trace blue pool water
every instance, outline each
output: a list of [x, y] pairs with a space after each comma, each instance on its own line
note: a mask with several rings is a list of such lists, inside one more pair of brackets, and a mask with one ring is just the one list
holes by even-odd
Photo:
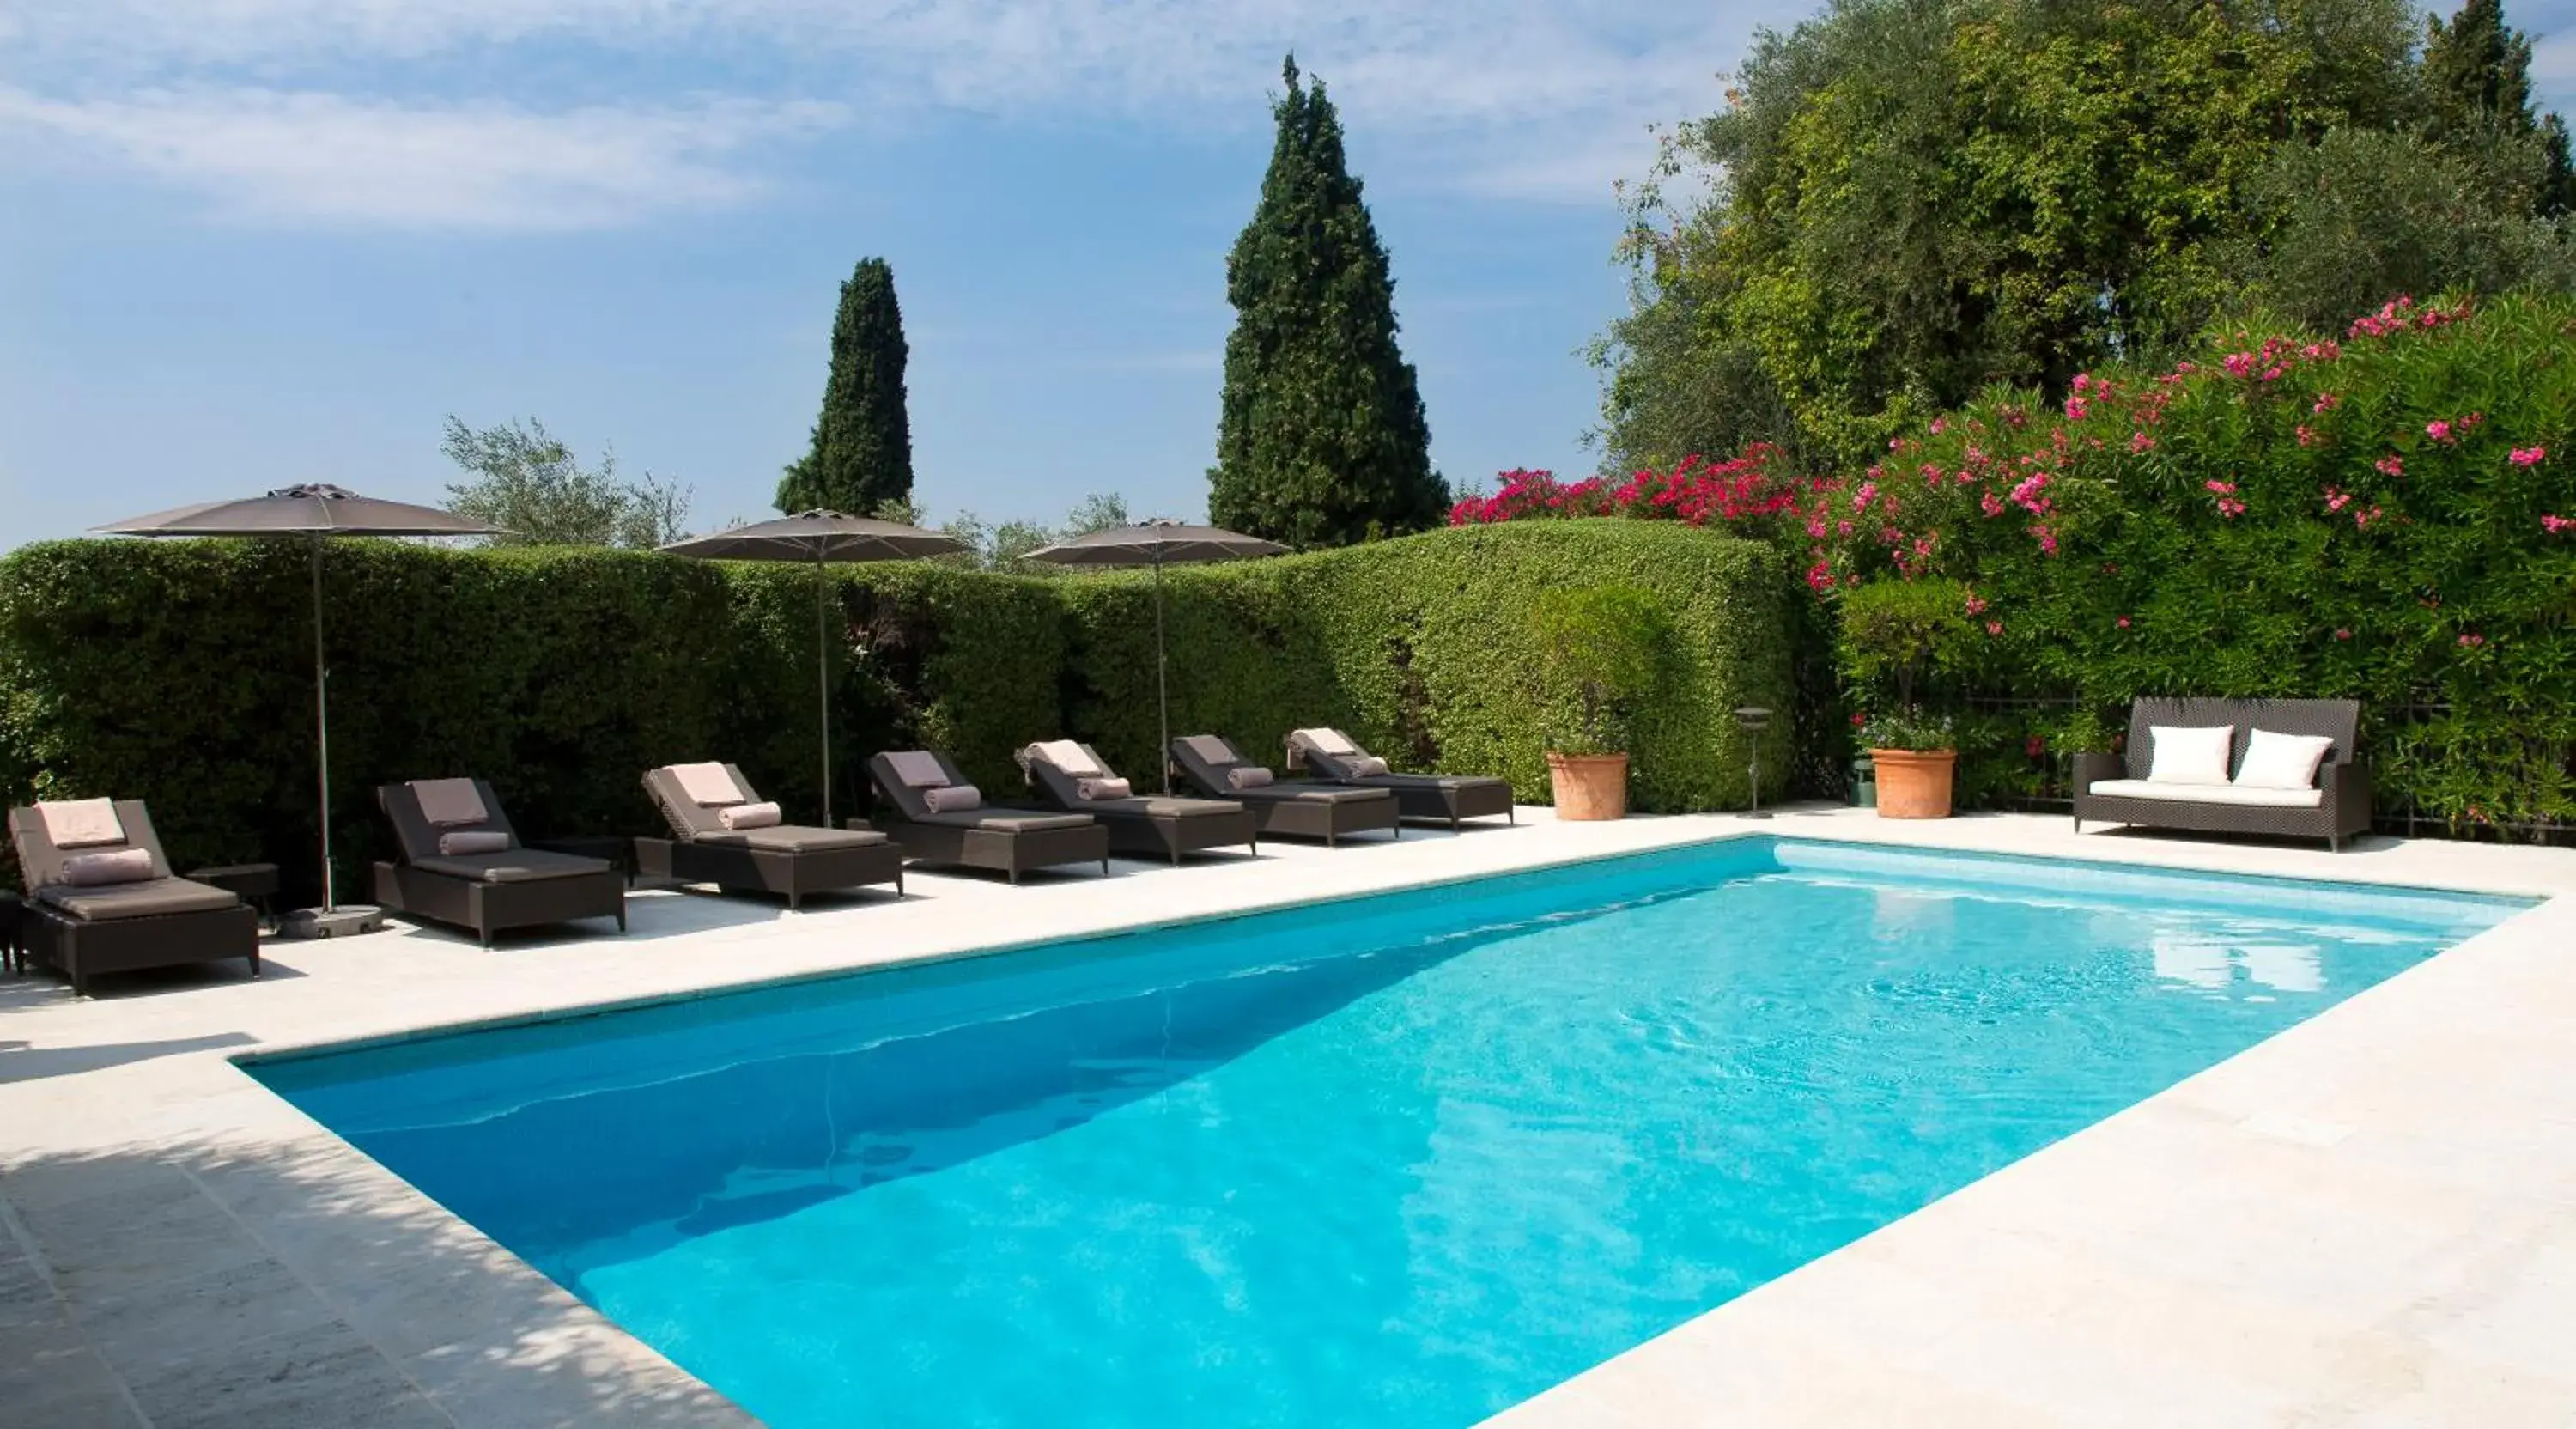
[[255, 1064], [267, 1084], [778, 1429], [815, 1426], [1466, 1425], [1824, 1253], [2317, 1012], [2516, 911], [2515, 902], [1761, 841], [1713, 846], [563, 1022]]

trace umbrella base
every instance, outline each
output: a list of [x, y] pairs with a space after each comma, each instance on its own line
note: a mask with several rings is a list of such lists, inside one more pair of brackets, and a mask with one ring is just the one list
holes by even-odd
[[300, 939], [319, 939], [376, 932], [386, 927], [382, 909], [368, 905], [341, 905], [332, 909], [308, 908], [291, 911], [281, 922], [279, 932], [282, 937]]

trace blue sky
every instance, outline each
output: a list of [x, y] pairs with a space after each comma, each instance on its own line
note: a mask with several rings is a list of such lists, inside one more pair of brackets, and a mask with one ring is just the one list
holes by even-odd
[[[693, 525], [766, 515], [778, 467], [801, 452], [820, 392], [836, 284], [864, 254], [892, 260], [908, 323], [918, 497], [933, 513], [1053, 519], [1090, 491], [1120, 492], [1138, 512], [1201, 515], [1227, 327], [1222, 258], [1255, 200], [1284, 49], [1331, 85], [1395, 268], [1406, 352], [1420, 370], [1440, 468], [1468, 482], [1515, 464], [1585, 470], [1598, 384], [1576, 352], [1622, 306], [1612, 182], [1645, 170], [1651, 123], [1709, 111], [1756, 25], [1793, 23], [1810, 5], [1763, 0], [1680, 6], [1646, 0], [930, 0], [11, 0], [0, 23], [0, 548], [183, 502], [326, 479], [382, 495], [436, 501], [454, 474], [437, 452], [442, 421], [537, 417], [578, 448], [694, 487]], [[2576, 49], [2545, 42], [2539, 68], [2553, 98], [2576, 87]], [[2515, 22], [2545, 33], [2576, 4], [2508, 7]]]

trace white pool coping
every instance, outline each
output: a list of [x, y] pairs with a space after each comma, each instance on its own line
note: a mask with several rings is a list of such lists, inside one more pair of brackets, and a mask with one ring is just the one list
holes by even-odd
[[412, 930], [336, 943], [270, 945], [273, 975], [256, 983], [226, 972], [111, 987], [80, 1001], [50, 979], [0, 980], [0, 1423], [171, 1425], [740, 1425], [740, 1411], [249, 1079], [232, 1057], [659, 999], [1735, 836], [1773, 834], [2537, 896], [2550, 901], [2195, 1077], [1505, 1413], [1497, 1425], [2188, 1423], [2567, 1423], [2576, 1399], [2576, 984], [2576, 851], [2372, 839], [2351, 852], [2069, 832], [2064, 819], [2006, 816], [1901, 824], [1846, 810], [1793, 810], [1766, 824], [1706, 815], [1574, 826], [1525, 808], [1521, 828], [1409, 834], [1394, 847], [1265, 845], [1262, 855], [1028, 884], [917, 873], [912, 896], [785, 913], [759, 902], [656, 891], [632, 899], [633, 932], [512, 939], [490, 954], [453, 935]]

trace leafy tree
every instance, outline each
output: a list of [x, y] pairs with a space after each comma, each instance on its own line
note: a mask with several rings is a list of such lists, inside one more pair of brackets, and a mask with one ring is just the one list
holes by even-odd
[[832, 337], [830, 369], [809, 454], [787, 467], [777, 491], [776, 506], [788, 514], [813, 508], [869, 513], [888, 500], [908, 500], [914, 483], [904, 375], [909, 354], [890, 265], [883, 258], [866, 258], [842, 286]]
[[1299, 547], [1342, 544], [1424, 528], [1439, 520], [1447, 504], [1445, 485], [1429, 466], [1427, 421], [1413, 368], [1400, 355], [1389, 261], [1345, 157], [1341, 125], [1321, 82], [1303, 86], [1293, 56], [1284, 65], [1285, 94], [1273, 105], [1278, 134], [1258, 206], [1228, 259], [1228, 296], [1239, 317], [1228, 342], [1216, 467], [1211, 470], [1211, 521]]
[[[989, 524], [972, 512], [961, 512], [937, 528], [968, 546], [971, 554], [950, 559], [959, 564], [1019, 574], [1043, 575], [1060, 573], [1064, 568], [1025, 560], [1028, 553], [1053, 542], [1132, 523], [1123, 496], [1093, 492], [1069, 513], [1060, 527], [1049, 527], [1045, 523], [1016, 519]], [[915, 525], [927, 522], [926, 513], [908, 503], [886, 504], [875, 514]]]
[[618, 480], [614, 452], [604, 452], [596, 469], [583, 470], [571, 449], [533, 418], [474, 430], [448, 415], [442, 452], [472, 477], [449, 487], [448, 509], [502, 528], [497, 544], [622, 546], [646, 550], [681, 538], [691, 498], [690, 490], [647, 473], [636, 483]]
[[2426, 133], [2437, 140], [2519, 140], [2536, 147], [2540, 174], [2529, 198], [2533, 212], [2552, 216], [2567, 213], [2576, 198], [2576, 170], [2571, 170], [2567, 124], [2556, 114], [2536, 115], [2532, 107], [2529, 68], [2533, 53], [2531, 40], [2505, 23], [2500, 0], [2467, 0], [2446, 25], [2439, 17], [2428, 18], [2423, 70], [2427, 100]]
[[1675, 130], [1656, 175], [1631, 196], [1634, 303], [1597, 349], [1605, 376], [1604, 466], [1625, 469], [1772, 441], [1805, 466], [1841, 465], [1880, 450], [1904, 424], [2003, 380], [2061, 392], [2072, 375], [2104, 362], [2174, 351], [2244, 293], [2237, 246], [2250, 220], [2245, 197], [2283, 144], [2310, 145], [2336, 129], [2389, 132], [2414, 126], [2420, 110], [2413, 13], [2404, 0], [2143, 0], [2120, 6], [2071, 6], [2039, 0], [1838, 0], [1789, 33], [1762, 31], [1719, 113]]

